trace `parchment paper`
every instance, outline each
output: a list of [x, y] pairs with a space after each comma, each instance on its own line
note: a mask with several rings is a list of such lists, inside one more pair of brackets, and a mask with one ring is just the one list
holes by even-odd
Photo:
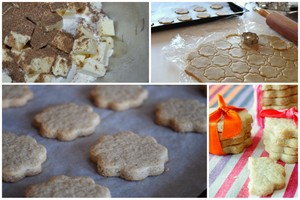
[[[9, 131], [19, 134], [29, 135], [35, 138], [37, 142], [45, 146], [47, 150], [47, 160], [42, 166], [42, 173], [31, 177], [27, 177], [16, 183], [2, 183], [3, 197], [20, 197], [24, 196], [24, 190], [29, 185], [47, 181], [50, 177], [63, 174], [70, 176], [89, 176], [94, 179], [96, 183], [106, 186], [111, 190], [112, 197], [195, 197], [202, 193], [206, 188], [207, 158], [207, 134], [191, 133], [183, 134], [175, 132], [168, 128], [156, 125], [154, 122], [154, 113], [155, 105], [172, 97], [178, 98], [197, 99], [202, 103], [206, 103], [206, 99], [200, 92], [200, 86], [143, 86], [149, 91], [149, 97], [141, 107], [131, 109], [121, 112], [116, 112], [109, 110], [94, 107], [94, 111], [100, 115], [101, 121], [96, 130], [95, 134], [86, 137], [82, 137], [70, 142], [62, 142], [55, 139], [49, 139], [41, 137], [38, 132], [32, 125], [32, 120], [35, 114], [39, 112], [44, 108], [51, 105], [68, 102], [93, 105], [88, 98], [89, 92], [93, 86], [30, 86], [34, 94], [34, 98], [23, 107], [3, 110], [3, 117], [2, 121], [3, 131]], [[89, 158], [89, 149], [102, 134], [113, 134], [124, 130], [129, 130], [142, 135], [149, 135], [155, 137], [159, 143], [167, 147], [169, 152], [169, 160], [166, 166], [166, 171], [160, 176], [149, 177], [142, 181], [127, 181], [117, 177], [103, 177], [96, 172], [96, 164], [92, 163]]]

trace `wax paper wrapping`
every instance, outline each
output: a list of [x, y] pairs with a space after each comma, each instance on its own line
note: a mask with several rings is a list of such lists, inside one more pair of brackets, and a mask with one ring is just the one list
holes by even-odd
[[[254, 122], [252, 125], [251, 137], [252, 135], [252, 145], [247, 148], [246, 150], [239, 154], [222, 156], [218, 156], [209, 154], [209, 198], [220, 198], [224, 197], [237, 198], [257, 197], [258, 196], [250, 195], [248, 191], [249, 177], [250, 172], [247, 166], [248, 157], [268, 157], [268, 153], [265, 151], [262, 138], [263, 136], [263, 130], [257, 124], [255, 120], [255, 115], [256, 111], [253, 105], [254, 99], [254, 91], [252, 85], [224, 85], [220, 86], [210, 86], [210, 94], [209, 107], [217, 107], [217, 98], [216, 94], [220, 94], [224, 96], [226, 104], [246, 108], [253, 117]], [[275, 190], [273, 194], [268, 196], [273, 198], [294, 197], [298, 197], [298, 164], [286, 164], [281, 161], [277, 161], [277, 163], [282, 165], [285, 167], [286, 177], [286, 185], [284, 189], [279, 190]]]
[[175, 64], [181, 71], [179, 74], [180, 78], [180, 82], [197, 82], [196, 80], [184, 72], [184, 69], [186, 65], [186, 58], [189, 53], [194, 51], [199, 45], [213, 42], [214, 41], [219, 40], [231, 34], [241, 34], [244, 32], [253, 32], [257, 34], [264, 34], [277, 36], [286, 41], [288, 41], [280, 35], [274, 31], [266, 24], [266, 20], [254, 11], [252, 9], [256, 4], [249, 3], [244, 6], [250, 11], [245, 13], [241, 16], [232, 16], [208, 23], [203, 24], [189, 27], [184, 29], [180, 29], [177, 35], [173, 37], [169, 44], [162, 48], [163, 56], [170, 62]]
[[[30, 86], [34, 94], [34, 98], [23, 107], [7, 109], [3, 109], [3, 131], [8, 131], [20, 134], [29, 135], [35, 138], [37, 142], [45, 146], [47, 150], [47, 160], [42, 166], [42, 173], [31, 177], [27, 177], [20, 181], [15, 183], [2, 183], [3, 197], [20, 197], [24, 196], [24, 190], [29, 185], [46, 181], [52, 176], [64, 174], [70, 176], [89, 176], [94, 179], [96, 183], [106, 186], [111, 190], [112, 197], [196, 197], [201, 194], [206, 187], [207, 183], [206, 179], [207, 167], [207, 137], [206, 133], [177, 133], [168, 128], [154, 124], [154, 111], [157, 103], [167, 100], [171, 97], [187, 99], [198, 99], [201, 103], [206, 103], [206, 97], [201, 94], [200, 86], [143, 86], [149, 91], [149, 97], [141, 107], [119, 112], [94, 107], [94, 111], [98, 113], [101, 117], [101, 122], [97, 127], [95, 134], [85, 137], [78, 138], [74, 141], [66, 142], [41, 137], [38, 132], [32, 125], [32, 120], [34, 116], [44, 108], [48, 106], [61, 103], [72, 102], [79, 104], [87, 104], [93, 106], [92, 102], [88, 98], [92, 86], [39, 86]], [[156, 138], [157, 142], [167, 147], [169, 154], [169, 161], [165, 166], [167, 170], [160, 176], [149, 177], [142, 181], [127, 181], [117, 177], [103, 177], [96, 172], [96, 164], [90, 161], [89, 156], [89, 148], [95, 144], [100, 135], [107, 134], [113, 134], [124, 130], [129, 130], [142, 135], [149, 135]]]

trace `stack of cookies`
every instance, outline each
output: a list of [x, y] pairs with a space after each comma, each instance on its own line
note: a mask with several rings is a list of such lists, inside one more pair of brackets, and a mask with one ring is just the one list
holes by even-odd
[[256, 102], [257, 120], [259, 126], [264, 127], [264, 120], [261, 116], [260, 114], [262, 110], [270, 109], [279, 110], [291, 108], [298, 108], [298, 86], [296, 85], [260, 85], [256, 87]]
[[298, 108], [298, 86], [296, 85], [263, 85], [262, 88], [262, 102], [261, 100], [262, 109], [274, 109], [276, 110], [290, 108], [294, 107]]
[[287, 117], [273, 118], [276, 116], [267, 116], [269, 115], [264, 113], [265, 117], [263, 121], [262, 111], [263, 113], [267, 110], [275, 110], [276, 112], [282, 110], [287, 109], [298, 108], [298, 85], [264, 85], [258, 87], [257, 92], [257, 101], [258, 121], [261, 126], [264, 127], [264, 132], [263, 141], [265, 146], [265, 150], [269, 153], [269, 157], [275, 160], [281, 160], [287, 163], [296, 163], [298, 160], [298, 128], [294, 120]]
[[265, 124], [263, 140], [265, 146], [265, 150], [269, 153], [269, 157], [275, 160], [281, 160], [287, 163], [296, 163], [298, 160], [298, 129], [293, 119], [279, 118], [275, 118], [265, 117]]
[[[251, 125], [253, 121], [251, 114], [248, 113], [247, 110], [243, 110], [237, 112], [242, 122], [242, 128], [240, 134], [234, 137], [227, 139], [222, 138], [222, 134], [224, 126], [224, 118], [221, 119], [217, 124], [217, 128], [220, 140], [220, 141], [224, 154], [238, 154], [244, 151], [244, 149], [251, 145], [252, 144], [251, 133], [252, 126]], [[212, 108], [211, 110], [210, 108], [210, 113], [214, 112], [217, 108]]]

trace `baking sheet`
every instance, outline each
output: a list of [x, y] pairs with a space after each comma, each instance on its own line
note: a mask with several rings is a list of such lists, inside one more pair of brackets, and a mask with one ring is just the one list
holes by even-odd
[[[249, 179], [249, 171], [247, 165], [248, 157], [268, 157], [268, 153], [265, 151], [262, 138], [263, 134], [263, 130], [258, 127], [255, 118], [254, 96], [253, 85], [212, 85], [210, 88], [210, 94], [209, 107], [217, 107], [217, 98], [216, 94], [220, 94], [224, 96], [225, 102], [230, 105], [247, 108], [250, 114], [252, 114], [253, 120], [251, 135], [252, 139], [252, 145], [248, 147], [245, 151], [239, 154], [232, 155], [220, 156], [209, 154], [209, 198], [223, 198], [227, 197], [234, 198], [246, 198], [250, 197], [254, 198], [258, 198], [257, 196], [249, 195], [248, 189]], [[285, 167], [286, 177], [286, 185], [284, 189], [279, 190], [275, 190], [273, 194], [266, 197], [277, 198], [294, 198], [298, 196], [298, 164], [286, 164], [281, 161], [277, 161], [277, 163], [282, 165]]]
[[[241, 15], [246, 11], [242, 7], [230, 2], [229, 3], [225, 2], [151, 2], [151, 31], [156, 31], [165, 30], [171, 28], [175, 28], [190, 25], [200, 24], [213, 21], [219, 19], [231, 16]], [[159, 19], [163, 18], [165, 17], [170, 18], [174, 20], [174, 22], [170, 24], [163, 24], [159, 23]], [[191, 16], [192, 20], [188, 21], [179, 21], [177, 17], [185, 15]], [[186, 9], [190, 12], [186, 14], [177, 14], [174, 12], [178, 9]], [[194, 7], [200, 6], [206, 8], [206, 11], [202, 12], [198, 12], [194, 11]], [[207, 13], [211, 15], [206, 18], [199, 18], [196, 16], [200, 13]], [[212, 9], [210, 6], [213, 4], [218, 4], [224, 7], [220, 9]], [[215, 13], [221, 11], [227, 14], [220, 16]]]
[[[193, 133], [182, 134], [174, 132], [170, 129], [154, 124], [154, 109], [156, 104], [172, 97], [177, 98], [188, 98], [198, 99], [201, 103], [206, 103], [206, 98], [201, 94], [200, 87], [207, 87], [205, 86], [143, 86], [149, 91], [149, 97], [141, 107], [119, 112], [94, 107], [94, 111], [100, 115], [101, 121], [96, 130], [95, 134], [86, 137], [82, 137], [70, 142], [62, 142], [55, 139], [49, 139], [41, 137], [38, 132], [32, 125], [32, 120], [34, 116], [44, 108], [51, 105], [68, 102], [73, 102], [79, 104], [87, 104], [93, 106], [88, 97], [90, 89], [94, 86], [41, 86], [30, 86], [34, 94], [34, 98], [23, 107], [3, 110], [2, 126], [4, 131], [10, 131], [19, 134], [29, 135], [35, 138], [37, 142], [45, 146], [47, 150], [47, 160], [42, 166], [42, 173], [31, 177], [27, 177], [16, 183], [2, 183], [2, 187], [3, 197], [20, 197], [24, 196], [24, 190], [29, 185], [46, 181], [52, 176], [64, 174], [70, 176], [89, 176], [94, 179], [96, 183], [106, 186], [111, 190], [112, 197], [196, 197], [202, 193], [206, 188], [207, 183], [206, 179], [207, 167], [207, 138], [206, 134]], [[159, 176], [149, 177], [142, 181], [127, 181], [117, 177], [103, 177], [96, 172], [96, 164], [92, 163], [89, 158], [89, 149], [102, 134], [113, 134], [124, 130], [129, 130], [142, 135], [149, 135], [155, 137], [159, 143], [167, 147], [169, 152], [169, 161], [165, 166], [168, 170]]]

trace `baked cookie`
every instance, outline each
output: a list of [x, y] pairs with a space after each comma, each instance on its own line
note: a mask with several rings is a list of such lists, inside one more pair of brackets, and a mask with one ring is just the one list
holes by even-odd
[[62, 175], [53, 177], [46, 182], [30, 186], [26, 189], [25, 194], [26, 197], [83, 197], [111, 197], [109, 189], [103, 186], [96, 184], [92, 178], [88, 177], [81, 176], [75, 177], [70, 177]]
[[267, 134], [272, 134], [274, 138], [279, 139], [285, 139], [298, 138], [298, 129], [295, 123], [292, 119], [282, 118], [277, 118], [265, 117], [265, 124], [264, 133], [266, 132], [270, 132]]
[[9, 85], [5, 85], [3, 86], [2, 87], [2, 108], [19, 107], [24, 105], [28, 102], [27, 101], [33, 98], [33, 94], [28, 87], [29, 86], [22, 86], [24, 85], [17, 86]]
[[268, 140], [268, 141], [274, 145], [281, 147], [285, 147], [298, 148], [298, 138], [293, 137], [288, 139], [276, 138], [274, 134], [269, 132], [264, 132], [264, 134], [263, 138]]
[[140, 106], [143, 102], [143, 101], [147, 99], [148, 95], [148, 92], [143, 87], [139, 86], [127, 86], [123, 85], [115, 86], [107, 86], [101, 85], [103, 86], [97, 86], [91, 91], [90, 96], [92, 100], [95, 104], [97, 107], [104, 108], [108, 108], [117, 111], [122, 111], [131, 108]]
[[33, 176], [39, 174], [42, 170], [42, 163], [46, 161], [47, 157], [47, 152], [44, 146], [37, 144], [36, 140], [32, 137], [23, 135], [19, 136], [13, 133], [4, 132], [2, 135], [2, 178], [4, 182], [16, 182], [22, 179], [27, 176]]
[[206, 104], [201, 104], [198, 100], [176, 99], [169, 99], [168, 101], [164, 102], [157, 105], [155, 113], [155, 122], [160, 125], [169, 127], [178, 132], [197, 132], [201, 133], [206, 132]]
[[270, 153], [269, 154], [269, 157], [273, 160], [275, 161], [280, 160], [286, 163], [291, 164], [296, 164], [294, 163], [298, 162], [298, 155], [291, 155], [284, 153], [280, 153], [272, 151], [269, 146], [266, 145], [265, 148], [266, 152]]
[[250, 181], [248, 186], [250, 194], [260, 196], [265, 196], [273, 193], [274, 190], [278, 190], [284, 188], [285, 186], [285, 171], [284, 167], [276, 163], [276, 162], [269, 158], [264, 157], [258, 158], [249, 157], [248, 160], [248, 167], [250, 171], [250, 176], [249, 174]]
[[292, 156], [298, 155], [298, 148], [294, 148], [286, 146], [280, 146], [272, 143], [270, 140], [264, 139], [263, 142], [266, 147], [268, 147], [269, 150], [276, 153], [281, 153], [289, 155], [294, 155]]
[[136, 134], [132, 132], [127, 131], [112, 135], [105, 135], [100, 137], [96, 145], [92, 146], [90, 150], [90, 156], [91, 160], [97, 164], [97, 172], [103, 176], [119, 176], [124, 179], [129, 180], [142, 180], [149, 176], [153, 176], [162, 174], [165, 169], [164, 165], [168, 160], [168, 149], [158, 143], [153, 137], [147, 136], [143, 136]]
[[222, 147], [224, 153], [227, 154], [238, 154], [244, 151], [247, 147], [251, 145], [252, 143], [251, 135], [247, 137], [246, 136], [245, 140], [240, 143], [237, 144], [224, 147]]
[[294, 95], [298, 95], [298, 86], [290, 85], [289, 87], [282, 89], [272, 89], [262, 90], [264, 91], [263, 93], [263, 97], [266, 98], [272, 98], [289, 97]]
[[[224, 125], [224, 117], [223, 117], [218, 121], [217, 125], [217, 129], [219, 136], [219, 138], [221, 145], [224, 154], [238, 154], [245, 150], [246, 148], [252, 144], [251, 133], [253, 120], [251, 114], [249, 114], [247, 110], [242, 110], [237, 112], [241, 120], [241, 132], [237, 136], [229, 138], [223, 138], [222, 133], [223, 133]], [[218, 109], [216, 108], [210, 108], [209, 112], [212, 113]]]
[[291, 88], [298, 87], [297, 85], [262, 85], [262, 89], [263, 91], [272, 90], [283, 90]]
[[81, 136], [87, 136], [93, 134], [97, 126], [100, 122], [100, 118], [98, 114], [93, 111], [92, 107], [85, 105], [80, 106], [73, 103], [67, 103], [59, 105], [53, 106], [45, 109], [34, 117], [33, 123], [39, 130], [40, 135], [47, 138], [56, 138], [63, 141], [70, 141], [75, 139]]

